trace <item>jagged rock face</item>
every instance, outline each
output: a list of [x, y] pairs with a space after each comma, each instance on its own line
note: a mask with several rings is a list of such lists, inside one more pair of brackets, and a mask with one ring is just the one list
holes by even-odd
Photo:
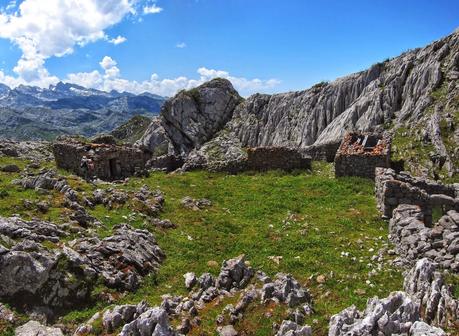
[[215, 79], [189, 91], [183, 91], [179, 93], [173, 98], [166, 102], [161, 111], [160, 117], [154, 120], [138, 144], [158, 155], [167, 154], [172, 148], [176, 154], [184, 155], [189, 153], [193, 149], [199, 147], [204, 143], [212, 138], [230, 119], [236, 106], [240, 103], [241, 99], [229, 81], [222, 79]]
[[419, 305], [412, 300], [406, 293], [400, 292], [394, 292], [388, 297], [384, 299], [373, 298], [368, 301], [367, 306], [364, 312], [358, 311], [354, 305], [333, 316], [330, 321], [329, 332], [328, 336], [356, 336], [391, 335], [404, 333], [408, 334], [414, 322], [419, 321]]
[[239, 138], [244, 146], [293, 146], [304, 147], [314, 144], [322, 144], [339, 141], [347, 130], [371, 131], [378, 128], [395, 117], [400, 120], [418, 118], [432, 101], [430, 95], [442, 82], [441, 62], [457, 51], [458, 34], [454, 34], [423, 49], [411, 51], [389, 61], [372, 66], [369, 70], [341, 78], [329, 84], [319, 84], [306, 91], [272, 95], [254, 95], [236, 108], [232, 122], [228, 126]]

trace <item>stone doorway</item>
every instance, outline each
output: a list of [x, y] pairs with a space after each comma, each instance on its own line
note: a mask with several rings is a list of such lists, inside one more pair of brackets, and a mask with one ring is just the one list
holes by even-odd
[[115, 179], [119, 177], [119, 170], [117, 160], [116, 158], [112, 158], [114, 159], [110, 159], [109, 161], [110, 177], [113, 179]]

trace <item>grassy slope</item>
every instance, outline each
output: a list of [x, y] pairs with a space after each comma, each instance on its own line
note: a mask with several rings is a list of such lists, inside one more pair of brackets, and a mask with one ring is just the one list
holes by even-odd
[[[144, 299], [153, 304], [160, 303], [163, 293], [185, 294], [182, 275], [190, 270], [199, 274], [208, 271], [217, 274], [220, 266], [208, 266], [208, 261], [216, 261], [219, 265], [224, 260], [244, 253], [255, 268], [273, 275], [278, 272], [290, 272], [313, 292], [316, 312], [307, 322], [314, 326], [315, 335], [326, 335], [329, 317], [352, 304], [363, 308], [368, 297], [375, 295], [382, 297], [402, 287], [401, 273], [389, 268], [371, 277], [367, 274], [374, 268], [371, 258], [387, 241], [387, 223], [380, 220], [376, 210], [372, 181], [356, 178], [333, 179], [330, 165], [316, 164], [312, 173], [299, 172], [295, 174], [276, 172], [230, 176], [222, 174], [195, 172], [178, 175], [154, 174], [147, 179], [132, 178], [127, 185], [119, 186], [120, 189], [135, 190], [146, 184], [153, 188], [159, 188], [166, 194], [166, 207], [161, 217], [170, 219], [179, 225], [177, 229], [164, 231], [153, 228], [141, 215], [132, 212], [129, 205], [112, 211], [100, 206], [91, 212], [105, 224], [99, 232], [101, 236], [109, 235], [113, 225], [123, 222], [155, 232], [160, 245], [167, 255], [167, 259], [156, 276], [147, 278], [139, 291], [119, 297], [118, 303], [136, 303]], [[0, 200], [0, 215], [9, 216], [19, 212], [24, 218], [37, 217], [58, 222], [67, 221], [67, 214], [59, 207], [60, 197], [57, 193], [42, 197], [34, 191], [25, 191], [11, 186], [10, 181], [18, 175], [0, 173], [0, 189], [7, 190], [10, 195]], [[250, 313], [235, 327], [254, 335], [270, 335], [271, 325], [286, 316], [286, 307], [265, 307], [252, 305]], [[214, 319], [228, 303], [237, 301], [238, 296], [208, 306], [202, 315], [203, 325], [192, 334], [204, 333], [213, 334], [215, 327]], [[104, 303], [97, 303], [82, 311], [69, 312], [62, 320], [67, 324], [76, 324], [85, 321], [96, 311], [106, 307]], [[184, 210], [179, 201], [185, 196], [209, 198], [213, 203], [213, 207], [200, 211]], [[53, 206], [47, 214], [24, 209], [22, 199], [36, 200], [48, 197]], [[88, 192], [95, 188], [74, 177], [69, 177], [70, 182], [75, 187]], [[318, 274], [326, 274], [327, 282], [321, 285], [314, 280]], [[268, 259], [269, 256], [283, 256], [279, 265]], [[263, 315], [268, 311], [274, 315], [270, 319]], [[341, 252], [350, 252], [349, 257], [341, 257]], [[25, 162], [15, 161], [23, 167]], [[372, 285], [365, 284], [368, 279]]]

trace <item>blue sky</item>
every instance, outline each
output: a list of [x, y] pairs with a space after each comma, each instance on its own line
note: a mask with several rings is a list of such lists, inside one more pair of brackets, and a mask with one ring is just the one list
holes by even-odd
[[[168, 95], [181, 88], [197, 85], [203, 80], [219, 75], [232, 79], [245, 96], [257, 91], [268, 92], [279, 92], [304, 89], [322, 80], [330, 80], [365, 68], [388, 57], [396, 56], [407, 49], [423, 46], [454, 31], [459, 25], [459, 1], [447, 0], [388, 0], [322, 1], [288, 0], [281, 1], [265, 0], [81, 0], [24, 0], [15, 2], [0, 0], [4, 23], [0, 15], [0, 80], [12, 86], [23, 83], [45, 86], [59, 80], [71, 80], [89, 86], [105, 89], [145, 90]], [[108, 19], [102, 16], [96, 18], [100, 24], [92, 31], [82, 32], [77, 20], [89, 16], [74, 5], [75, 16], [60, 18], [62, 3], [87, 3], [110, 15]], [[25, 1], [31, 18], [43, 15], [34, 11], [48, 10], [47, 3], [54, 7], [56, 15], [51, 18], [44, 16], [43, 23], [56, 20], [56, 30], [51, 33], [44, 28], [41, 37], [23, 27], [29, 25], [26, 10], [22, 14], [20, 5]], [[70, 42], [68, 34], [59, 35], [69, 21], [73, 22]], [[22, 35], [32, 40], [37, 39], [30, 52], [30, 45], [23, 45]], [[42, 44], [47, 44], [51, 38], [56, 40], [45, 53], [40, 49]], [[119, 36], [127, 41], [116, 45], [109, 41]], [[101, 3], [111, 2], [111, 8], [101, 8]], [[146, 14], [146, 6], [154, 13]], [[81, 35], [72, 42], [76, 32]]]

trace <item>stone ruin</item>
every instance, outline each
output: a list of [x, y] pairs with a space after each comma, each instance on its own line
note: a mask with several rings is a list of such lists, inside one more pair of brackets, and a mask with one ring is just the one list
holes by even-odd
[[345, 135], [337, 152], [335, 158], [335, 177], [348, 176], [356, 176], [375, 179], [375, 167], [390, 167], [391, 140], [389, 136], [370, 133], [360, 133], [350, 132]]
[[224, 172], [234, 174], [246, 171], [261, 171], [278, 170], [291, 171], [297, 169], [303, 169], [310, 170], [312, 160], [308, 153], [297, 148], [269, 146], [263, 147], [246, 147], [228, 146], [222, 141], [218, 143], [206, 144], [198, 150], [192, 151], [186, 159], [182, 169], [186, 171], [201, 169], [218, 172]]
[[459, 211], [459, 185], [445, 185], [433, 181], [420, 178], [415, 178], [404, 172], [396, 173], [393, 169], [381, 168], [376, 168], [375, 187], [377, 206], [384, 218], [391, 218], [395, 209], [402, 204], [416, 205], [421, 209], [426, 225], [429, 226], [432, 222], [432, 217], [434, 210], [445, 214], [450, 210], [454, 210]]
[[121, 145], [101, 143], [86, 143], [75, 140], [67, 140], [58, 142], [53, 145], [53, 152], [57, 167], [70, 171], [80, 176], [85, 177], [85, 172], [81, 165], [83, 157], [85, 157], [92, 160], [94, 167], [90, 172], [91, 178], [95, 177], [103, 180], [107, 180], [111, 181], [125, 178], [133, 175], [142, 174], [148, 161], [151, 157], [151, 154], [138, 148], [126, 145]]
[[254, 148], [247, 148], [247, 158], [246, 165], [248, 170], [259, 171], [263, 171], [279, 169], [289, 171], [296, 169], [311, 169], [311, 158], [302, 154], [299, 150], [285, 147], [256, 147]]

